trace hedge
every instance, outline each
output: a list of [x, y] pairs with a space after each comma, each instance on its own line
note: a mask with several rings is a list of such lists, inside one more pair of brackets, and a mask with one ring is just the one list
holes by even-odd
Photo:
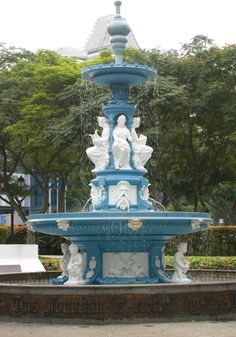
[[47, 272], [48, 271], [60, 271], [60, 258], [51, 258], [40, 256], [39, 258], [43, 265]]
[[188, 245], [187, 255], [192, 256], [236, 256], [236, 225], [235, 229], [219, 230], [209, 230], [186, 235], [181, 235], [175, 238], [166, 244], [165, 249], [165, 255], [173, 255], [177, 250], [177, 245], [182, 241], [187, 243]]
[[[190, 268], [193, 269], [209, 269], [230, 270], [236, 270], [236, 256], [232, 257], [224, 257], [212, 256], [208, 257], [196, 256], [190, 256], [186, 257], [190, 264]], [[60, 258], [53, 258], [39, 256], [42, 263], [47, 271], [59, 271], [60, 269]], [[173, 256], [166, 256], [166, 266], [169, 270], [169, 268], [173, 268]]]
[[[67, 241], [63, 238], [39, 233], [33, 233], [35, 243], [39, 245], [39, 254], [42, 255], [60, 255], [61, 253], [61, 243]], [[6, 226], [0, 226], [0, 244], [6, 244], [10, 243], [17, 244], [26, 244], [27, 238], [27, 230], [26, 226], [19, 226], [15, 227], [14, 232], [14, 238], [13, 242], [11, 242], [10, 237], [10, 227]]]
[[[179, 242], [183, 241], [188, 243], [188, 250], [187, 255], [192, 256], [236, 256], [236, 225], [235, 229], [227, 230], [211, 230], [185, 235], [178, 236], [166, 244], [165, 251], [165, 255], [173, 255], [177, 250], [177, 246]], [[61, 253], [60, 245], [66, 239], [55, 236], [47, 235], [39, 233], [34, 233], [35, 243], [39, 245], [39, 255], [60, 255]], [[14, 243], [22, 244], [26, 243], [26, 226], [19, 226], [15, 228], [14, 235]], [[10, 243], [10, 228], [6, 226], [0, 226], [0, 244]]]
[[[191, 270], [192, 269], [211, 269], [230, 270], [236, 270], [236, 256], [225, 256], [227, 257], [219, 256], [186, 256], [186, 258], [189, 262]], [[166, 264], [167, 268], [173, 268], [173, 256], [166, 256]]]

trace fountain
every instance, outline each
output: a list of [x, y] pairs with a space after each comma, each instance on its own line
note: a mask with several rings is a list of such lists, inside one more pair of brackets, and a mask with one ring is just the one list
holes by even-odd
[[[79, 247], [83, 255], [83, 284], [142, 284], [169, 283], [174, 282], [171, 275], [165, 272], [164, 251], [165, 243], [177, 235], [191, 233], [202, 230], [206, 230], [212, 221], [210, 215], [206, 213], [194, 213], [154, 211], [152, 203], [149, 199], [149, 181], [144, 176], [147, 171], [144, 166], [151, 157], [153, 149], [146, 144], [147, 138], [143, 135], [138, 135], [136, 131], [140, 123], [140, 118], [133, 117], [136, 108], [128, 102], [128, 92], [130, 87], [139, 85], [156, 77], [156, 70], [146, 65], [128, 64], [123, 61], [123, 54], [130, 29], [127, 23], [120, 15], [120, 1], [115, 1], [116, 15], [113, 21], [107, 27], [110, 36], [115, 59], [115, 63], [90, 66], [83, 70], [82, 77], [99, 85], [109, 87], [111, 91], [111, 97], [108, 104], [102, 106], [104, 117], [98, 117], [98, 123], [102, 131], [100, 136], [97, 130], [91, 137], [93, 146], [88, 148], [86, 153], [96, 167], [92, 170], [96, 177], [90, 182], [91, 190], [92, 211], [76, 213], [42, 214], [29, 216], [28, 227], [32, 230], [51, 235], [61, 236]], [[67, 280], [66, 285], [71, 284]]]
[[[99, 85], [108, 86], [111, 90], [111, 97], [108, 104], [102, 106], [103, 116], [98, 117], [98, 123], [103, 132], [96, 131], [91, 137], [93, 145], [87, 149], [86, 153], [93, 163], [95, 178], [90, 181], [92, 210], [74, 213], [40, 214], [30, 216], [27, 225], [29, 230], [64, 237], [68, 242], [63, 245], [64, 256], [61, 262], [62, 273], [36, 273], [5, 275], [0, 275], [0, 318], [9, 319], [13, 318], [28, 321], [73, 322], [83, 324], [92, 323], [101, 324], [113, 322], [147, 322], [211, 319], [234, 319], [236, 312], [236, 286], [234, 273], [223, 273], [221, 281], [210, 283], [198, 278], [197, 283], [193, 282], [186, 276], [189, 266], [184, 256], [187, 244], [181, 243], [175, 256], [175, 274], [166, 271], [164, 251], [165, 243], [178, 235], [206, 230], [212, 222], [211, 215], [204, 213], [168, 212], [162, 207], [163, 211], [154, 211], [153, 202], [149, 196], [149, 180], [143, 176], [147, 173], [145, 166], [154, 150], [146, 144], [147, 138], [136, 133], [141, 119], [132, 116], [137, 109], [128, 102], [128, 91], [130, 87], [139, 85], [156, 77], [156, 70], [146, 65], [128, 64], [123, 61], [123, 53], [130, 28], [120, 15], [120, 1], [115, 1], [117, 15], [108, 26], [116, 62], [109, 64], [102, 64], [85, 68], [81, 77]], [[194, 281], [194, 271], [189, 272]]]

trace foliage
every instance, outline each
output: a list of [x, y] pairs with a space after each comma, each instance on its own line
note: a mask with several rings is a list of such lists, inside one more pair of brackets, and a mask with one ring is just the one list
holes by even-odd
[[39, 245], [39, 254], [42, 255], [61, 255], [61, 243], [66, 241], [65, 240], [65, 239], [60, 237], [49, 235], [38, 233], [36, 233], [35, 242], [35, 243]]
[[[53, 236], [39, 233], [35, 233], [35, 244], [39, 244], [39, 254], [44, 255], [60, 255], [61, 253], [61, 243], [65, 241], [64, 239], [56, 236]], [[14, 228], [14, 238], [13, 242], [11, 242], [10, 237], [10, 227], [5, 225], [4, 226], [0, 226], [0, 244], [7, 244], [11, 243], [16, 244], [26, 244], [27, 240], [27, 230], [26, 226], [18, 226]]]
[[52, 258], [40, 256], [40, 258], [39, 256], [41, 262], [46, 270], [47, 271], [61, 271], [60, 268], [60, 259], [58, 258]]
[[[25, 244], [26, 242], [26, 230], [25, 226], [16, 226], [18, 227], [14, 228], [14, 239], [13, 243], [16, 244]], [[10, 227], [5, 225], [4, 226], [0, 226], [0, 244], [7, 244], [12, 243], [10, 239]]]
[[[186, 258], [189, 262], [191, 270], [192, 269], [210, 269], [229, 270], [236, 270], [236, 256], [230, 256], [232, 257], [224, 256], [187, 256]], [[166, 256], [166, 262], [167, 268], [173, 268], [173, 256]]]
[[[236, 252], [235, 241], [236, 243], [236, 230], [210, 230], [191, 234], [179, 236], [166, 244], [165, 249], [165, 255], [173, 255], [177, 250], [177, 245], [183, 241], [188, 243], [188, 256], [235, 256]], [[35, 243], [39, 245], [39, 254], [44, 255], [61, 255], [61, 243], [65, 241], [65, 239], [58, 237], [39, 233], [35, 233]], [[14, 243], [22, 244], [26, 244], [26, 238], [27, 230], [25, 226], [19, 226], [15, 228], [14, 235]], [[6, 226], [0, 226], [0, 244], [10, 243], [10, 227]]]
[[[215, 219], [224, 218], [226, 225], [232, 225], [236, 223], [236, 202], [235, 195], [231, 191], [235, 185], [236, 177], [235, 173], [236, 159], [235, 151], [236, 103], [235, 87], [236, 79], [236, 45], [228, 46], [224, 48], [213, 47], [209, 48], [201, 46], [203, 37], [198, 37], [195, 42], [198, 46], [187, 55], [181, 57], [174, 52], [163, 53], [155, 50], [148, 52], [148, 58], [154, 67], [160, 68], [159, 75], [155, 81], [146, 83], [143, 87], [134, 88], [131, 93], [132, 99], [138, 106], [145, 132], [148, 136], [149, 143], [154, 149], [154, 153], [148, 167], [151, 185], [151, 194], [170, 209], [181, 210], [187, 205], [192, 205], [192, 210], [214, 210]], [[225, 199], [217, 196], [225, 194]]]
[[0, 226], [0, 244], [6, 244], [8, 242], [10, 235], [10, 227], [9, 227], [5, 225], [4, 226]]
[[[2, 58], [6, 63], [6, 67], [9, 71], [0, 73], [0, 85], [3, 89], [0, 96], [1, 147], [2, 151], [2, 163], [5, 188], [7, 192], [7, 183], [10, 179], [9, 173], [12, 174], [19, 166], [32, 175], [42, 191], [44, 203], [41, 212], [47, 211], [49, 206], [48, 192], [52, 182], [61, 181], [59, 195], [59, 211], [64, 211], [65, 188], [69, 176], [72, 171], [82, 169], [84, 153], [84, 144], [89, 141], [87, 124], [81, 122], [84, 117], [88, 122], [91, 116], [97, 115], [101, 105], [101, 100], [94, 104], [90, 98], [95, 89], [90, 85], [81, 81], [80, 75], [83, 67], [92, 63], [106, 62], [111, 59], [110, 55], [104, 55], [99, 59], [81, 64], [72, 59], [65, 59], [53, 52], [44, 50], [39, 51], [32, 56], [17, 58], [18, 52], [11, 49], [7, 53], [16, 57]], [[8, 193], [8, 198], [13, 208], [19, 213], [23, 221], [27, 220], [20, 203], [15, 204]], [[101, 99], [101, 88], [96, 96]], [[8, 65], [12, 61], [11, 67]]]
[[197, 51], [207, 50], [209, 47], [214, 46], [214, 41], [206, 36], [204, 35], [197, 35], [193, 37], [190, 43], [187, 43], [183, 44], [181, 49], [182, 51], [182, 55], [183, 55], [187, 56], [196, 54]]
[[[211, 211], [216, 219], [223, 218], [226, 225], [234, 225], [236, 221], [236, 202], [235, 195], [236, 173], [236, 138], [235, 134], [236, 122], [236, 97], [235, 93], [236, 73], [236, 45], [219, 48], [213, 45], [213, 41], [206, 36], [198, 35], [193, 38], [191, 42], [184, 45], [182, 56], [173, 50], [165, 52], [156, 49], [147, 51], [126, 50], [124, 57], [127, 62], [137, 62], [150, 65], [158, 69], [157, 79], [142, 86], [130, 89], [130, 101], [138, 106], [137, 114], [142, 116], [140, 131], [148, 135], [148, 144], [154, 148], [153, 155], [147, 166], [149, 173], [151, 196], [160, 201], [169, 209], [180, 210]], [[68, 201], [70, 210], [77, 210], [82, 208], [89, 196], [88, 180], [92, 178], [89, 170], [93, 168], [85, 153], [85, 148], [90, 146], [89, 134], [94, 132], [94, 126], [97, 122], [97, 116], [101, 114], [101, 105], [109, 100], [108, 90], [81, 80], [81, 71], [86, 66], [114, 61], [110, 51], [103, 51], [98, 59], [79, 63], [75, 59], [63, 58], [51, 51], [43, 50], [33, 53], [23, 50], [8, 48], [2, 45], [0, 51], [0, 165], [8, 200], [25, 221], [20, 201], [15, 199], [10, 188], [16, 166], [33, 176], [43, 192], [44, 200], [42, 212], [46, 212], [49, 206], [48, 193], [52, 181], [60, 182], [60, 211], [63, 211], [66, 189], [68, 185]]]
[[167, 255], [173, 255], [177, 251], [177, 247], [180, 242], [186, 242], [188, 245], [188, 255], [190, 256], [194, 255], [195, 256], [236, 256], [236, 248], [235, 244], [236, 240], [236, 229], [226, 230], [221, 230], [210, 230], [191, 234], [179, 236], [168, 242], [165, 247], [165, 251]]
[[[199, 256], [188, 256], [187, 259], [189, 261], [191, 270], [192, 269], [207, 269], [230, 270], [236, 270], [236, 256], [229, 257], [225, 256], [220, 257], [216, 256], [205, 257]], [[56, 258], [44, 257], [40, 256], [40, 259], [46, 270], [47, 271], [60, 271], [60, 258]], [[166, 256], [166, 264], [167, 268], [173, 268], [173, 256]]]

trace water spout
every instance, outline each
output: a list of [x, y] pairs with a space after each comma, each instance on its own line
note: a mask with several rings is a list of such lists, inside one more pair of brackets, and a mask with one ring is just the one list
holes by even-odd
[[167, 212], [164, 206], [164, 205], [161, 204], [161, 203], [150, 197], [147, 199], [159, 206], [161, 206], [161, 207], [166, 214], [167, 214]]
[[93, 198], [89, 198], [86, 202], [82, 210], [82, 212], [84, 212], [88, 204], [92, 199]]

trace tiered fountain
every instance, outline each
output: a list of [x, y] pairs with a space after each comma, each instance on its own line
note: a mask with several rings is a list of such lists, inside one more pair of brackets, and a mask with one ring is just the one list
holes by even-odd
[[[135, 133], [140, 123], [139, 118], [133, 116], [136, 108], [128, 102], [128, 96], [129, 88], [154, 79], [156, 75], [156, 70], [146, 65], [128, 64], [123, 61], [123, 54], [130, 29], [128, 25], [120, 15], [120, 1], [115, 1], [116, 15], [113, 21], [107, 27], [116, 61], [110, 64], [102, 64], [85, 68], [81, 77], [96, 84], [109, 87], [111, 91], [111, 98], [107, 105], [101, 106], [105, 117], [98, 117], [98, 124], [102, 129], [101, 136], [96, 132], [91, 135], [93, 146], [87, 149], [86, 153], [96, 167], [92, 170], [96, 176], [90, 183], [93, 210], [88, 212], [31, 215], [29, 219], [28, 227], [35, 231], [47, 234], [60, 236], [73, 243], [79, 247], [83, 255], [83, 276], [72, 284], [120, 284], [143, 283], [168, 283], [173, 282], [172, 277], [165, 272], [164, 251], [165, 243], [177, 235], [191, 233], [206, 229], [211, 222], [211, 216], [206, 213], [194, 213], [154, 211], [152, 204], [149, 200], [148, 181], [144, 176], [146, 172], [145, 165], [151, 156], [153, 149], [146, 144], [147, 137]], [[65, 283], [70, 286], [70, 280]]]
[[61, 245], [64, 253], [61, 263], [63, 273], [52, 272], [0, 275], [0, 319], [20, 320], [72, 322], [83, 324], [121, 322], [150, 322], [182, 320], [221, 319], [236, 319], [236, 291], [235, 274], [224, 271], [210, 279], [206, 283], [206, 273], [200, 272], [195, 279], [193, 270], [191, 274], [197, 283], [189, 281], [185, 274], [189, 266], [184, 257], [187, 244], [181, 243], [175, 257], [175, 273], [171, 275], [165, 271], [164, 251], [165, 243], [177, 235], [205, 230], [211, 222], [210, 214], [202, 213], [156, 212], [149, 200], [148, 181], [144, 176], [146, 172], [145, 165], [154, 150], [146, 144], [146, 137], [136, 133], [140, 120], [133, 116], [136, 108], [128, 103], [128, 88], [153, 79], [157, 73], [151, 67], [124, 63], [122, 56], [129, 28], [127, 24], [120, 16], [120, 1], [116, 1], [116, 17], [108, 26], [115, 57], [115, 63], [88, 67], [82, 74], [83, 78], [111, 88], [111, 101], [101, 108], [105, 116], [97, 118], [102, 131], [100, 136], [96, 130], [92, 138], [93, 146], [86, 150], [88, 156], [95, 165], [94, 171], [95, 177], [90, 183], [91, 189], [92, 210], [88, 212], [30, 215], [28, 229], [44, 233], [63, 237], [70, 242]]

